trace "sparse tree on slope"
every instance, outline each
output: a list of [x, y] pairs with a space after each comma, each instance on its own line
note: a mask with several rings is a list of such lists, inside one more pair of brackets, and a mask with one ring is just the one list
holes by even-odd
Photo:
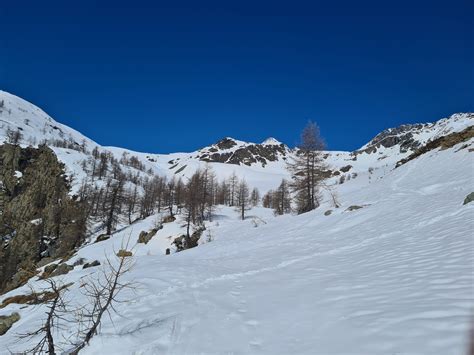
[[320, 135], [319, 128], [316, 124], [310, 121], [303, 130], [301, 136], [301, 142], [298, 147], [298, 152], [296, 157], [289, 165], [289, 169], [292, 174], [293, 183], [292, 188], [296, 195], [297, 213], [304, 213], [313, 210], [319, 206], [319, 188], [320, 184], [324, 178], [323, 173], [326, 169], [326, 165], [323, 160], [322, 151], [325, 147], [324, 142]]
[[245, 180], [242, 180], [237, 187], [237, 198], [238, 208], [240, 211], [241, 215], [241, 219], [244, 220], [245, 218], [245, 211], [247, 211], [250, 207], [250, 199], [249, 188]]
[[260, 202], [260, 193], [258, 189], [257, 188], [253, 188], [250, 197], [250, 201], [253, 207], [257, 206]]
[[289, 187], [289, 183], [284, 179], [283, 179], [277, 190], [273, 193], [273, 197], [272, 201], [273, 207], [275, 214], [280, 215], [286, 214], [291, 212], [291, 197]]

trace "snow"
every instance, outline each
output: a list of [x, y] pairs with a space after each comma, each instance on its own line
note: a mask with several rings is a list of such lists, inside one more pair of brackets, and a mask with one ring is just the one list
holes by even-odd
[[[261, 208], [252, 209], [246, 221], [240, 221], [235, 209], [220, 207], [213, 221], [207, 225], [214, 239], [190, 250], [165, 256], [164, 251], [170, 244], [172, 237], [183, 231], [181, 221], [166, 224], [147, 245], [140, 244], [133, 247], [135, 266], [126, 278], [139, 284], [136, 292], [121, 295], [127, 302], [118, 304], [119, 315], [105, 319], [100, 332], [81, 353], [88, 354], [182, 354], [187, 353], [336, 354], [349, 352], [360, 354], [459, 354], [465, 351], [474, 296], [472, 267], [474, 262], [473, 219], [474, 205], [462, 205], [463, 198], [474, 189], [472, 174], [474, 163], [471, 151], [453, 149], [430, 152], [378, 178], [376, 171], [371, 182], [364, 176], [336, 186], [342, 206], [336, 210], [326, 201], [316, 211], [298, 216], [273, 216], [271, 211]], [[107, 241], [85, 246], [69, 264], [82, 257], [103, 262], [130, 236], [133, 244], [141, 230], [150, 230], [158, 217], [153, 216], [119, 232]], [[26, 341], [18, 341], [14, 335], [29, 330], [44, 317], [44, 307], [9, 305], [0, 314], [18, 311], [22, 317], [0, 341], [0, 348], [19, 351], [28, 347]], [[82, 279], [101, 268], [82, 269], [78, 267], [63, 277], [63, 282], [74, 282], [69, 297], [79, 303], [85, 302], [79, 287]], [[1, 297], [28, 292], [26, 286]], [[354, 211], [347, 211], [350, 205], [366, 206]], [[328, 208], [334, 210], [330, 216], [323, 215]]]
[[[136, 244], [139, 233], [153, 229], [164, 214], [159, 214], [120, 229], [108, 240], [93, 244], [98, 232], [67, 263], [71, 265], [82, 257], [89, 263], [98, 259], [103, 266], [129, 238], [135, 265], [125, 279], [137, 282], [137, 291], [121, 294], [124, 303], [117, 304], [118, 314], [104, 320], [100, 332], [81, 353], [88, 354], [182, 354], [186, 353], [319, 354], [457, 354], [465, 352], [470, 318], [474, 304], [474, 239], [474, 204], [462, 205], [464, 198], [473, 191], [474, 152], [458, 147], [432, 151], [395, 169], [395, 163], [411, 153], [400, 153], [399, 145], [389, 148], [380, 147], [376, 153], [325, 152], [326, 160], [332, 171], [351, 164], [344, 184], [338, 184], [340, 176], [331, 177], [327, 182], [337, 194], [342, 207], [335, 209], [327, 198], [317, 210], [300, 216], [288, 215], [276, 217], [270, 210], [259, 207], [249, 210], [247, 220], [241, 221], [238, 212], [229, 207], [219, 207], [196, 248], [174, 254], [173, 239], [185, 232], [182, 219], [164, 225], [148, 244]], [[74, 130], [55, 121], [39, 108], [13, 95], [0, 91], [0, 100], [5, 100], [5, 107], [0, 110], [0, 140], [5, 140], [7, 129], [22, 128], [23, 144], [38, 145], [42, 140], [69, 139], [86, 146], [89, 151], [95, 147], [109, 151], [118, 159], [125, 153], [136, 156], [157, 175], [188, 178], [197, 169], [210, 165], [219, 180], [235, 173], [263, 193], [278, 186], [282, 178], [289, 178], [285, 160], [249, 166], [201, 162], [196, 157], [210, 147], [191, 153], [156, 154], [135, 152], [115, 147], [103, 147]], [[29, 306], [11, 304], [0, 310], [0, 316], [17, 311], [22, 317], [0, 340], [0, 354], [23, 351], [32, 345], [31, 341], [18, 339], [17, 335], [35, 329], [44, 318], [45, 305]], [[472, 125], [473, 121], [468, 114], [455, 114], [449, 118], [425, 125], [414, 133], [415, 139], [425, 142]], [[73, 183], [72, 195], [77, 192], [86, 175], [81, 165], [90, 156], [76, 150], [52, 147]], [[74, 282], [67, 296], [73, 305], [84, 305], [87, 301], [81, 292], [84, 280], [97, 275], [102, 267], [84, 269], [77, 265], [69, 274], [58, 277], [65, 283]], [[36, 276], [27, 285], [0, 296], [0, 300], [46, 287]], [[67, 340], [76, 330], [69, 327], [55, 335], [64, 349], [68, 350]], [[271, 137], [263, 144], [281, 144]], [[236, 140], [237, 147], [253, 144]], [[349, 212], [351, 205], [364, 206]], [[173, 251], [171, 255], [164, 255], [167, 248]], [[328, 217], [323, 213], [330, 209], [332, 213]]]
[[260, 144], [265, 145], [280, 145], [283, 143], [281, 142], [276, 139], [272, 137], [270, 137], [266, 139]]
[[23, 174], [19, 171], [15, 171], [14, 174], [14, 176], [18, 179], [22, 178]]

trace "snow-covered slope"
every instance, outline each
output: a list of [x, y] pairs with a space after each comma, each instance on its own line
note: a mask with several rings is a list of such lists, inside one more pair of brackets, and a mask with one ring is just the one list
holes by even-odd
[[[235, 172], [240, 178], [245, 178], [251, 187], [256, 187], [263, 193], [278, 186], [282, 178], [289, 178], [287, 162], [291, 160], [295, 151], [274, 138], [269, 138], [260, 144], [245, 142], [229, 137], [195, 152], [166, 154], [142, 153], [115, 147], [103, 147], [75, 130], [57, 122], [38, 107], [18, 97], [1, 90], [0, 92], [0, 127], [0, 142], [7, 140], [7, 130], [15, 131], [19, 129], [23, 137], [21, 142], [25, 145], [35, 145], [46, 142], [50, 145], [57, 145], [53, 148], [59, 159], [65, 163], [69, 175], [74, 175], [75, 189], [77, 190], [86, 174], [81, 167], [83, 161], [90, 157], [90, 152], [96, 147], [101, 151], [110, 152], [118, 160], [125, 154], [137, 157], [144, 165], [146, 170], [162, 176], [173, 177], [189, 177], [199, 168], [210, 165], [219, 180], [226, 179]], [[342, 152], [328, 151], [325, 155], [329, 168], [335, 173], [330, 183], [337, 183], [344, 174], [346, 179], [349, 175], [374, 179], [384, 175], [392, 169], [398, 161], [408, 156], [418, 147], [440, 136], [453, 132], [458, 132], [474, 124], [474, 113], [461, 113], [429, 124], [407, 125], [389, 129], [381, 133], [360, 149], [354, 152]], [[89, 154], [79, 150], [82, 146]], [[66, 142], [68, 146], [76, 149], [64, 148]], [[135, 172], [145, 176], [144, 172]], [[123, 167], [126, 172], [130, 167]]]
[[[133, 249], [135, 265], [126, 278], [137, 283], [136, 292], [123, 292], [121, 299], [127, 301], [117, 305], [119, 314], [105, 320], [100, 332], [84, 350], [83, 354], [226, 354], [231, 353], [280, 354], [461, 354], [465, 352], [474, 296], [474, 239], [474, 203], [463, 205], [464, 197], [474, 190], [473, 178], [474, 164], [472, 138], [468, 147], [457, 146], [444, 150], [434, 150], [393, 170], [389, 169], [380, 178], [358, 177], [336, 187], [342, 207], [333, 209], [326, 200], [318, 210], [302, 215], [275, 217], [267, 209], [257, 208], [249, 212], [252, 217], [240, 222], [234, 209], [221, 207], [207, 229], [209, 234], [198, 248], [166, 256], [163, 250], [170, 245], [168, 237], [181, 229], [179, 221], [165, 226], [147, 245], [137, 244]], [[22, 317], [0, 341], [1, 354], [22, 351], [30, 345], [26, 340], [18, 341], [16, 334], [30, 331], [39, 325], [44, 315], [44, 306], [23, 306], [12, 304], [0, 310], [0, 315], [18, 311]], [[140, 231], [151, 229], [155, 218], [151, 217], [117, 233], [109, 240], [82, 248], [69, 264], [82, 257], [90, 261], [97, 259], [103, 263], [130, 236], [133, 245]], [[74, 305], [87, 302], [80, 291], [84, 278], [101, 269], [77, 267], [61, 279], [64, 283], [75, 282], [67, 296]], [[26, 285], [1, 297], [0, 301], [11, 295], [29, 293]], [[70, 328], [57, 335], [58, 339], [67, 339], [75, 330]], [[41, 289], [42, 281], [31, 280], [30, 287]], [[67, 341], [63, 340], [64, 349], [68, 349]]]

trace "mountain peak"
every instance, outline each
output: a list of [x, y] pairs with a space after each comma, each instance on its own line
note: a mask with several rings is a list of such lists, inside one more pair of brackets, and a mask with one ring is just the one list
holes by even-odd
[[279, 145], [283, 144], [283, 143], [272, 137], [268, 137], [268, 138], [264, 140], [261, 144], [264, 145]]

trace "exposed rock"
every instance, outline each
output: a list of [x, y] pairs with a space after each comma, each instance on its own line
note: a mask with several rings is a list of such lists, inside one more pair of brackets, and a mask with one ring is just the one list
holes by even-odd
[[323, 213], [325, 214], [323, 215], [328, 216], [332, 214], [332, 210], [328, 210]]
[[38, 272], [35, 267], [34, 269], [29, 270], [25, 269], [21, 269], [16, 272], [11, 279], [4, 291], [8, 291], [9, 290], [14, 289], [23, 285], [32, 277], [38, 274]]
[[145, 231], [141, 231], [138, 238], [138, 243], [142, 243], [147, 244], [150, 239], [148, 237], [148, 233]]
[[352, 205], [350, 206], [345, 210], [348, 211], [353, 211], [363, 208], [363, 206], [356, 205]]
[[104, 241], [110, 239], [110, 235], [104, 234], [99, 235], [96, 239], [95, 242], [95, 243]]
[[205, 229], [204, 228], [200, 228], [193, 232], [191, 236], [189, 237], [185, 235], [182, 235], [174, 239], [173, 243], [176, 247], [178, 252], [184, 250], [196, 247], [200, 238], [202, 234]]
[[69, 273], [72, 269], [73, 271], [74, 267], [65, 263], [61, 263], [63, 264], [60, 264], [51, 272], [49, 276], [52, 277], [63, 275]]
[[465, 205], [469, 203], [474, 201], [474, 192], [470, 192], [472, 193], [468, 194], [464, 200], [463, 205]]
[[76, 260], [73, 264], [73, 266], [77, 266], [84, 265], [85, 261], [85, 259], [84, 258], [80, 258]]
[[168, 247], [165, 252], [166, 255], [170, 255], [170, 250]]
[[151, 240], [153, 236], [155, 236], [159, 229], [163, 229], [161, 225], [160, 228], [155, 228], [151, 230], [148, 232], [142, 231], [139, 235], [138, 239], [138, 243], [142, 243], [146, 244]]
[[130, 251], [124, 250], [125, 249], [120, 249], [118, 253], [117, 254], [118, 257], [130, 257], [134, 254]]
[[230, 149], [236, 145], [238, 144], [231, 138], [227, 138], [227, 137], [214, 144], [221, 150], [223, 150]]
[[383, 147], [388, 148], [398, 145], [401, 153], [418, 148], [420, 146], [420, 142], [419, 142], [414, 139], [413, 132], [420, 131], [428, 125], [426, 124], [414, 124], [412, 125], [408, 124], [406, 125], [402, 125], [396, 128], [390, 128], [385, 130], [380, 133], [370, 141], [366, 148], [359, 152], [373, 153], [377, 152], [377, 148]]
[[[0, 191], [0, 262], [0, 292], [15, 288], [28, 280], [26, 274], [18, 275], [18, 270], [25, 270], [31, 274], [37, 267], [37, 263], [44, 258], [49, 258], [53, 259], [64, 256], [83, 242], [86, 227], [84, 210], [79, 202], [69, 196], [70, 186], [64, 172], [64, 165], [60, 163], [52, 150], [45, 146], [23, 148], [13, 145], [5, 144], [0, 146], [0, 180], [2, 184]], [[16, 178], [21, 173], [22, 179]], [[60, 220], [56, 217], [61, 214]]]
[[340, 170], [341, 171], [345, 173], [347, 173], [352, 167], [352, 165], [346, 165], [348, 166], [341, 167]]
[[474, 126], [471, 126], [460, 132], [455, 132], [439, 138], [429, 142], [425, 145], [418, 149], [413, 153], [406, 158], [401, 160], [397, 162], [396, 167], [398, 167], [432, 150], [439, 148], [443, 149], [447, 149], [452, 147], [458, 144], [466, 141], [474, 137]]
[[55, 264], [51, 264], [49, 265], [45, 266], [43, 274], [42, 273], [41, 278], [48, 278], [54, 271], [57, 267], [59, 265]]
[[175, 221], [176, 219], [176, 217], [169, 215], [164, 217], [163, 218], [162, 223], [170, 223]]
[[16, 312], [15, 312], [8, 316], [0, 316], [0, 336], [5, 334], [12, 326], [13, 324], [19, 320], [20, 320], [20, 315]]
[[83, 269], [87, 269], [87, 268], [99, 266], [101, 265], [99, 261], [97, 260], [93, 261], [94, 262], [84, 264]]
[[[38, 293], [34, 292], [26, 295], [17, 295], [10, 297], [5, 298], [0, 306], [0, 308], [3, 308], [10, 304], [39, 304], [47, 302], [55, 297], [56, 293], [51, 291], [43, 291], [45, 292]], [[69, 283], [62, 286], [61, 285], [60, 290], [70, 287], [74, 283]]]
[[[210, 162], [216, 162], [239, 165], [244, 164], [249, 166], [258, 163], [264, 166], [271, 162], [278, 161], [280, 158], [285, 159], [289, 149], [287, 146], [273, 139], [272, 140], [268, 140], [261, 144], [246, 143], [238, 147], [238, 143], [231, 138], [226, 138], [209, 147], [201, 149], [197, 158], [203, 161]], [[232, 147], [234, 150], [229, 151]]]

